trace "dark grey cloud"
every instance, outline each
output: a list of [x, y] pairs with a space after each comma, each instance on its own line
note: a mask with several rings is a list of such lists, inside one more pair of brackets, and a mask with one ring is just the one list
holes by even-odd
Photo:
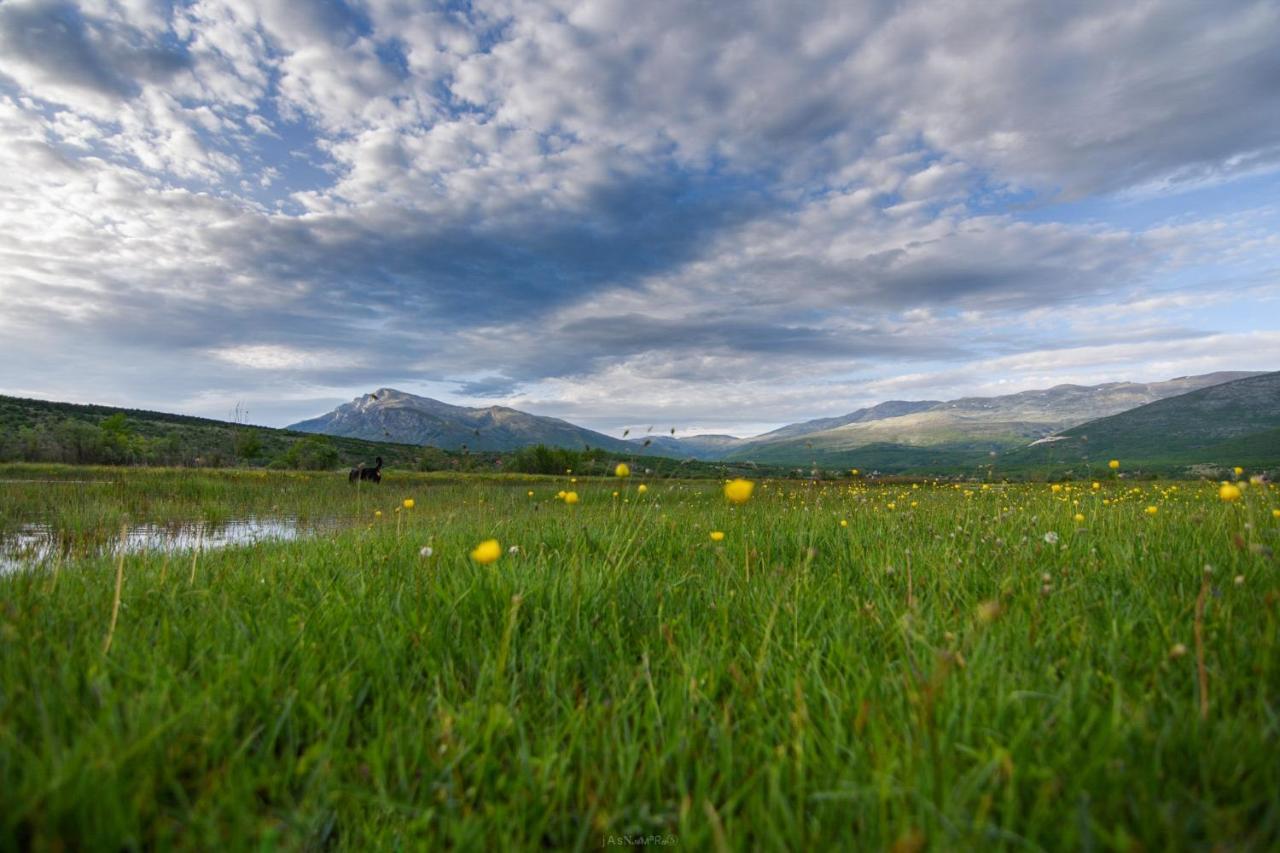
[[519, 390], [519, 382], [510, 378], [499, 376], [489, 376], [478, 380], [461, 382], [457, 389], [457, 393], [467, 397], [476, 398], [506, 398], [511, 396]]
[[85, 15], [74, 3], [51, 0], [47, 2], [10, 2], [0, 5], [0, 55], [6, 57], [1, 65], [24, 65], [33, 71], [45, 86], [77, 89], [116, 99], [136, 97], [146, 84], [160, 84], [191, 65], [190, 57], [179, 45], [162, 43], [133, 27]]
[[426, 327], [453, 326], [516, 317], [528, 322], [604, 287], [627, 287], [690, 262], [702, 252], [709, 237], [766, 211], [763, 197], [725, 193], [711, 181], [671, 172], [613, 184], [592, 194], [581, 210], [540, 217], [535, 210], [521, 211], [516, 220], [495, 224], [447, 221], [411, 211], [393, 210], [373, 221], [357, 212], [342, 212], [305, 222], [248, 216], [234, 226], [204, 235], [213, 253], [272, 282], [286, 282], [306, 286], [308, 307], [340, 319], [382, 319], [392, 331], [411, 334]]

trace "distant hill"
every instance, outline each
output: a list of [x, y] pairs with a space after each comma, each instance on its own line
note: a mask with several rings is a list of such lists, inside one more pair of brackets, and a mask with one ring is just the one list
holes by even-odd
[[634, 444], [554, 418], [539, 416], [500, 406], [477, 408], [462, 407], [388, 388], [380, 388], [319, 417], [292, 424], [289, 429], [311, 433], [425, 445], [451, 450], [505, 451], [538, 444], [577, 450], [592, 448], [624, 453], [636, 453]]
[[[870, 407], [862, 408], [844, 415], [817, 419], [787, 425], [752, 438], [743, 438], [727, 435], [697, 435], [677, 438], [668, 436], [646, 437], [632, 440], [665, 455], [706, 460], [718, 460], [732, 458], [746, 459], [752, 455], [746, 449], [820, 432], [853, 423], [866, 422], [905, 415], [931, 408], [940, 401], [888, 401]], [[781, 457], [782, 464], [801, 462], [795, 454], [784, 453]]]
[[388, 467], [411, 467], [421, 461], [421, 448], [390, 442], [375, 442], [335, 437], [317, 445], [318, 437], [298, 432], [161, 412], [0, 396], [0, 460], [81, 463], [190, 465], [265, 465], [276, 461], [291, 467], [335, 467], [352, 465], [381, 456]]
[[1103, 463], [1112, 458], [1122, 459], [1126, 468], [1141, 465], [1273, 466], [1280, 464], [1280, 371], [1216, 385], [1158, 401], [1062, 431], [1006, 457], [1009, 464], [1046, 464]]
[[[978, 454], [1009, 451], [1073, 426], [1187, 392], [1256, 375], [1242, 372], [1222, 372], [1152, 383], [1117, 382], [1094, 386], [1064, 385], [994, 397], [973, 397], [915, 405], [897, 401], [882, 406], [901, 406], [904, 411], [899, 415], [886, 408], [877, 418], [859, 414], [880, 409], [860, 410], [837, 420], [840, 425], [816, 430], [803, 430], [804, 423], [741, 442], [723, 458], [775, 464], [816, 462], [822, 465], [856, 461], [861, 448], [900, 446], [964, 454]], [[897, 454], [906, 460], [911, 455]]]
[[658, 454], [675, 458], [690, 458], [709, 461], [721, 459], [730, 451], [742, 444], [744, 440], [735, 436], [709, 434], [677, 438], [663, 435], [642, 437], [629, 439], [636, 452]]
[[939, 401], [928, 400], [924, 401], [888, 401], [870, 407], [862, 408], [842, 416], [816, 419], [789, 425], [758, 436], [744, 443], [750, 444], [758, 444], [822, 432], [857, 423], [865, 423], [904, 416], [931, 409], [943, 404]]

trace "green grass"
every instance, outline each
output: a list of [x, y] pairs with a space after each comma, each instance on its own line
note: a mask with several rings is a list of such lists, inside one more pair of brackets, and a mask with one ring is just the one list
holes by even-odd
[[[0, 848], [81, 847], [593, 848], [621, 835], [673, 837], [682, 848], [931, 849], [1274, 849], [1280, 842], [1280, 575], [1269, 549], [1280, 551], [1280, 491], [1254, 485], [1236, 505], [1219, 502], [1215, 484], [1105, 484], [1097, 491], [1031, 485], [970, 487], [769, 482], [741, 509], [726, 504], [715, 482], [651, 481], [642, 497], [633, 481], [398, 476], [357, 496], [338, 475], [114, 470], [114, 485], [57, 492], [5, 483], [3, 526], [23, 516], [61, 518], [57, 495], [74, 495], [64, 518], [97, 523], [307, 511], [359, 520], [325, 538], [216, 552], [190, 555], [125, 558], [118, 620], [107, 652], [117, 566], [109, 556], [0, 578]], [[1209, 715], [1201, 717], [1194, 624], [1204, 565], [1213, 565], [1201, 620]], [[501, 540], [504, 556], [486, 568], [469, 561], [469, 549], [490, 536]], [[583, 498], [575, 507], [555, 500], [556, 490], [574, 488]]]

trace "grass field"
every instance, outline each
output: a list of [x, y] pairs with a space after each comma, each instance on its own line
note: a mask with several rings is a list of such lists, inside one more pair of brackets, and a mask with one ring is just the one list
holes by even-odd
[[[1274, 486], [1248, 485], [1239, 501], [1221, 501], [1216, 483], [963, 485], [761, 482], [745, 505], [728, 503], [718, 482], [611, 480], [389, 474], [380, 487], [350, 488], [341, 474], [0, 467], [0, 532], [42, 520], [81, 543], [109, 543], [123, 522], [221, 520], [266, 514], [338, 518], [343, 526], [318, 538], [217, 551], [90, 556], [0, 576], [0, 848], [273, 847], [597, 848], [639, 843], [700, 849], [1276, 849], [1280, 841], [1280, 500]], [[497, 562], [481, 566], [468, 555], [490, 537], [499, 541]]]

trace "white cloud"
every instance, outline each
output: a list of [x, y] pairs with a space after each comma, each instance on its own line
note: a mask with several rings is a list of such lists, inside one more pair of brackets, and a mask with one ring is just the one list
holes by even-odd
[[339, 367], [358, 366], [361, 359], [340, 352], [321, 350], [304, 350], [294, 347], [266, 344], [244, 345], [212, 350], [209, 354], [213, 357], [233, 365], [260, 370], [280, 371], [311, 370]]

